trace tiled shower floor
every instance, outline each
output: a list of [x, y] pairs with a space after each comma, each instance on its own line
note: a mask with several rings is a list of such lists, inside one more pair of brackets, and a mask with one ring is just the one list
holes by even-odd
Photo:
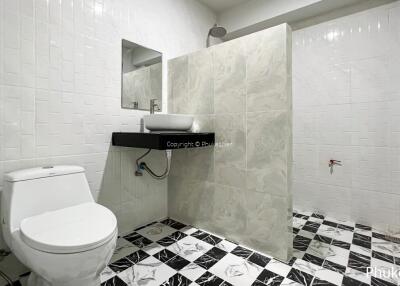
[[213, 285], [236, 285], [240, 286], [253, 285], [261, 286], [268, 285], [362, 285], [391, 286], [400, 284], [400, 277], [395, 274], [381, 279], [376, 277], [378, 273], [369, 277], [366, 273], [368, 267], [375, 267], [379, 270], [389, 271], [392, 269], [400, 275], [400, 242], [393, 238], [386, 237], [381, 233], [373, 231], [370, 227], [349, 222], [339, 221], [316, 214], [306, 213], [294, 213], [294, 256], [288, 264], [279, 261], [268, 255], [257, 253], [231, 242], [170, 219], [152, 223], [118, 239], [118, 246], [111, 262], [102, 275], [102, 285]]

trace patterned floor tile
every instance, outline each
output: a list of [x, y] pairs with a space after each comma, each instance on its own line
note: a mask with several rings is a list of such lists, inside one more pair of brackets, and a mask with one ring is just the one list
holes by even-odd
[[351, 244], [350, 246], [350, 250], [354, 252], [359, 253], [363, 255], [371, 257], [372, 256], [372, 252], [371, 248], [367, 248], [357, 245]]
[[[347, 277], [351, 278], [359, 283], [361, 282], [366, 284], [369, 285], [370, 285], [371, 281], [371, 277], [365, 273], [349, 267], [347, 267], [346, 270], [345, 277]], [[355, 285], [357, 285], [356, 283]]]
[[324, 262], [324, 259], [318, 257], [308, 253], [307, 253], [303, 256], [302, 260], [306, 261], [319, 266], [322, 266]]
[[312, 275], [294, 268], [292, 268], [287, 277], [288, 278], [296, 282], [307, 286], [311, 285], [312, 279], [313, 281], [313, 277]]
[[176, 254], [167, 249], [164, 249], [159, 252], [153, 255], [156, 258], [162, 262], [165, 263], [171, 259], [175, 256], [176, 256]]
[[214, 275], [209, 272], [206, 272], [200, 277], [196, 280], [196, 283], [201, 286], [217, 286], [221, 285], [224, 281], [220, 278], [218, 276]]
[[294, 217], [293, 220], [293, 227], [299, 229], [300, 229], [304, 226], [307, 221], [307, 220], [302, 218], [296, 217]]
[[253, 252], [250, 250], [240, 246], [237, 246], [231, 253], [237, 256], [244, 258], [248, 258]]
[[[383, 253], [394, 256], [395, 257], [400, 257], [400, 244], [384, 239], [383, 240], [381, 236], [378, 238], [372, 237], [371, 242], [371, 248], [373, 251], [377, 251]], [[387, 238], [385, 237], [383, 236], [383, 238]]]
[[[288, 262], [283, 262], [199, 229], [169, 218], [143, 226], [118, 239], [117, 247], [108, 267], [101, 274], [102, 286], [114, 285], [119, 286], [131, 285], [196, 286], [227, 286], [231, 285], [238, 286], [288, 286], [309, 285], [362, 286], [366, 285], [381, 286], [395, 286], [399, 284], [400, 277], [381, 277], [381, 273], [393, 268], [400, 273], [400, 243], [396, 238], [387, 236], [367, 226], [324, 216], [317, 213], [296, 211], [293, 215], [294, 238], [293, 245], [293, 258]], [[378, 271], [369, 274], [370, 269]]]
[[327, 259], [326, 258], [335, 256], [335, 254], [331, 248], [330, 249], [330, 245], [316, 240], [313, 240], [310, 244], [306, 250], [306, 252], [313, 255], [323, 259]]
[[346, 276], [343, 278], [342, 285], [345, 286], [367, 286], [370, 284], [365, 283], [355, 279], [348, 276]]
[[254, 264], [243, 258], [230, 253], [225, 256], [216, 264], [211, 268], [208, 271], [216, 275], [226, 281], [234, 285], [251, 285], [256, 279], [262, 271], [263, 267]]
[[190, 280], [178, 273], [175, 274], [175, 275], [170, 278], [169, 279], [169, 280], [163, 283], [162, 286], [187, 286], [191, 285], [192, 281]]
[[200, 277], [206, 272], [207, 272], [204, 268], [194, 263], [190, 263], [179, 271], [179, 273], [183, 275], [193, 281], [195, 281]]
[[295, 233], [295, 232], [293, 233], [299, 235], [303, 237], [309, 238], [310, 239], [314, 239], [315, 235], [316, 237], [316, 232], [313, 232], [306, 230], [304, 229], [305, 228], [301, 229]]
[[223, 240], [217, 244], [216, 247], [217, 247], [227, 252], [230, 252], [237, 247], [237, 244], [234, 243], [227, 240]]
[[111, 263], [112, 262], [116, 261], [130, 254], [139, 250], [139, 247], [138, 247], [127, 240], [121, 237], [119, 237], [117, 241], [117, 245], [113, 255], [111, 259]]
[[305, 251], [301, 251], [294, 248], [293, 249], [292, 254], [294, 258], [297, 258], [302, 259], [305, 254]]
[[185, 227], [180, 229], [180, 231], [188, 235], [190, 235], [197, 231], [198, 229], [192, 226], [185, 226]]
[[165, 224], [161, 223], [157, 223], [150, 225], [151, 226], [135, 231], [139, 234], [148, 239], [152, 241], [157, 241], [165, 237], [170, 235], [176, 231], [176, 229]]
[[315, 274], [318, 270], [323, 269], [323, 267], [322, 267], [306, 261], [302, 259], [296, 259], [292, 267], [295, 269], [302, 271], [311, 275], [314, 276]]
[[268, 257], [259, 253], [254, 253], [248, 257], [248, 261], [253, 263], [259, 266], [264, 267], [268, 264], [271, 259]]
[[142, 248], [153, 243], [151, 240], [143, 236], [136, 232], [134, 232], [126, 236], [124, 236], [124, 238], [136, 246], [140, 248]]
[[396, 286], [399, 284], [392, 283], [378, 278], [372, 277], [371, 278], [371, 285], [374, 286]]
[[371, 266], [371, 258], [367, 256], [365, 256], [361, 254], [350, 251], [350, 253], [348, 261], [348, 267], [352, 268], [361, 272], [367, 273], [367, 268]]
[[134, 231], [133, 232], [128, 234], [124, 236], [124, 239], [130, 242], [132, 242], [136, 240], [137, 239], [141, 238], [142, 236]]
[[100, 276], [101, 283], [102, 282], [104, 282], [114, 277], [116, 274], [111, 268], [107, 266], [102, 272]]
[[101, 286], [127, 286], [127, 284], [117, 276], [114, 277], [110, 279], [105, 282], [102, 283]]
[[204, 232], [200, 230], [198, 230], [198, 231], [192, 234], [192, 236], [197, 238], [203, 241], [215, 246], [216, 245], [222, 241], [222, 239], [214, 235]]
[[211, 249], [206, 253], [207, 255], [212, 257], [218, 260], [221, 260], [227, 253], [227, 252], [216, 247], [214, 247]]
[[366, 248], [371, 248], [371, 238], [372, 237], [357, 233], [354, 233], [352, 244], [353, 244]]
[[314, 239], [327, 244], [331, 244], [333, 240], [334, 239], [321, 235], [316, 235], [314, 238]]
[[[325, 267], [320, 269], [315, 272], [315, 277], [320, 280], [323, 281], [325, 281], [331, 284], [339, 286], [342, 285], [343, 275], [335, 271], [333, 271], [325, 268]], [[317, 285], [315, 279], [313, 285]]]
[[298, 250], [302, 251], [306, 251], [312, 241], [312, 239], [300, 235], [296, 235], [294, 238], [293, 243], [293, 247]]
[[194, 261], [194, 263], [208, 270], [209, 269], [216, 264], [219, 260], [210, 256], [209, 256], [206, 254], [204, 254]]
[[345, 265], [349, 259], [349, 257], [350, 251], [346, 249], [341, 248], [336, 246], [330, 245], [329, 249], [333, 253], [327, 257], [326, 258], [328, 261], [336, 263], [336, 264]]
[[129, 285], [147, 285], [145, 286], [161, 285], [171, 277], [176, 274], [176, 271], [167, 265], [163, 263], [154, 257], [148, 257], [129, 268], [118, 274], [119, 278]]
[[346, 266], [341, 265], [330, 261], [329, 260], [325, 260], [322, 266], [327, 269], [337, 272], [343, 275], [345, 274], [346, 270]]
[[372, 277], [378, 278], [387, 282], [400, 285], [400, 267], [391, 263], [384, 261], [380, 259], [372, 258], [371, 261], [372, 273], [371, 271]]
[[181, 270], [183, 268], [189, 264], [190, 264], [190, 261], [186, 260], [186, 259], [181, 257], [178, 255], [176, 255], [176, 256], [169, 260], [166, 264], [177, 271]]
[[392, 264], [396, 263], [393, 261], [395, 261], [393, 256], [383, 253], [381, 253], [377, 251], [372, 251], [372, 258], [374, 258], [382, 260]]
[[135, 264], [150, 256], [142, 250], [139, 250], [135, 252], [110, 264], [109, 265], [109, 266], [113, 271], [117, 273], [121, 272]]
[[186, 225], [177, 221], [174, 220], [170, 218], [166, 219], [160, 222], [175, 229], [179, 230], [185, 227], [186, 227]]
[[331, 245], [339, 247], [345, 249], [349, 250], [351, 246], [351, 244], [346, 242], [340, 241], [335, 239], [334, 238], [331, 244]]
[[166, 248], [162, 246], [157, 243], [152, 243], [142, 248], [142, 250], [146, 252], [147, 254], [152, 255], [153, 255], [159, 252], [164, 249]]
[[266, 265], [265, 269], [266, 269], [272, 272], [276, 273], [281, 276], [286, 277], [290, 271], [291, 270], [291, 266], [286, 263], [280, 261], [275, 259], [271, 259], [269, 263]]
[[281, 276], [280, 275], [268, 270], [264, 269], [257, 278], [257, 280], [261, 282], [265, 285], [271, 285], [276, 286], [281, 284], [285, 277]]
[[307, 221], [303, 227], [302, 230], [308, 231], [314, 233], [316, 233], [321, 224], [314, 222], [311, 221]]
[[213, 248], [213, 246], [192, 236], [187, 236], [175, 243], [168, 246], [167, 248], [171, 251], [192, 262], [204, 254], [208, 251]]
[[177, 231], [168, 236], [163, 238], [156, 242], [162, 246], [167, 247], [177, 242], [187, 236], [187, 235], [179, 231]]

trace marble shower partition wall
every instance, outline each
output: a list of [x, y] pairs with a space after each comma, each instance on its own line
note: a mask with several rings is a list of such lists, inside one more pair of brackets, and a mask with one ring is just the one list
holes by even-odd
[[173, 218], [199, 227], [250, 247], [256, 250], [268, 253], [285, 260], [291, 256], [292, 239], [291, 228], [292, 200], [290, 190], [290, 172], [292, 161], [292, 126], [291, 79], [291, 29], [285, 24], [230, 41], [187, 55], [168, 61], [169, 77], [168, 112], [195, 115], [194, 131], [216, 131], [216, 147], [173, 151], [172, 167], [168, 183], [168, 190], [169, 215]]

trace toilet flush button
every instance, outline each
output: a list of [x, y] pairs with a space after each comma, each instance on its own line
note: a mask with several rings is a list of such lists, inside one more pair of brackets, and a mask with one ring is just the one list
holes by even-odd
[[54, 168], [54, 166], [43, 166], [42, 169], [50, 169]]

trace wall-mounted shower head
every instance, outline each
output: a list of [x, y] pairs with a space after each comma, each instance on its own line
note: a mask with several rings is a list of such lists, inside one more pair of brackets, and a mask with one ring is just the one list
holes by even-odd
[[216, 23], [209, 31], [209, 35], [210, 35], [216, 38], [220, 38], [224, 37], [227, 33], [227, 31], [224, 27], [218, 26]]
[[216, 23], [209, 31], [207, 36], [206, 47], [209, 47], [210, 45], [210, 36], [221, 39], [223, 37], [227, 34], [227, 30], [224, 27], [218, 26]]

